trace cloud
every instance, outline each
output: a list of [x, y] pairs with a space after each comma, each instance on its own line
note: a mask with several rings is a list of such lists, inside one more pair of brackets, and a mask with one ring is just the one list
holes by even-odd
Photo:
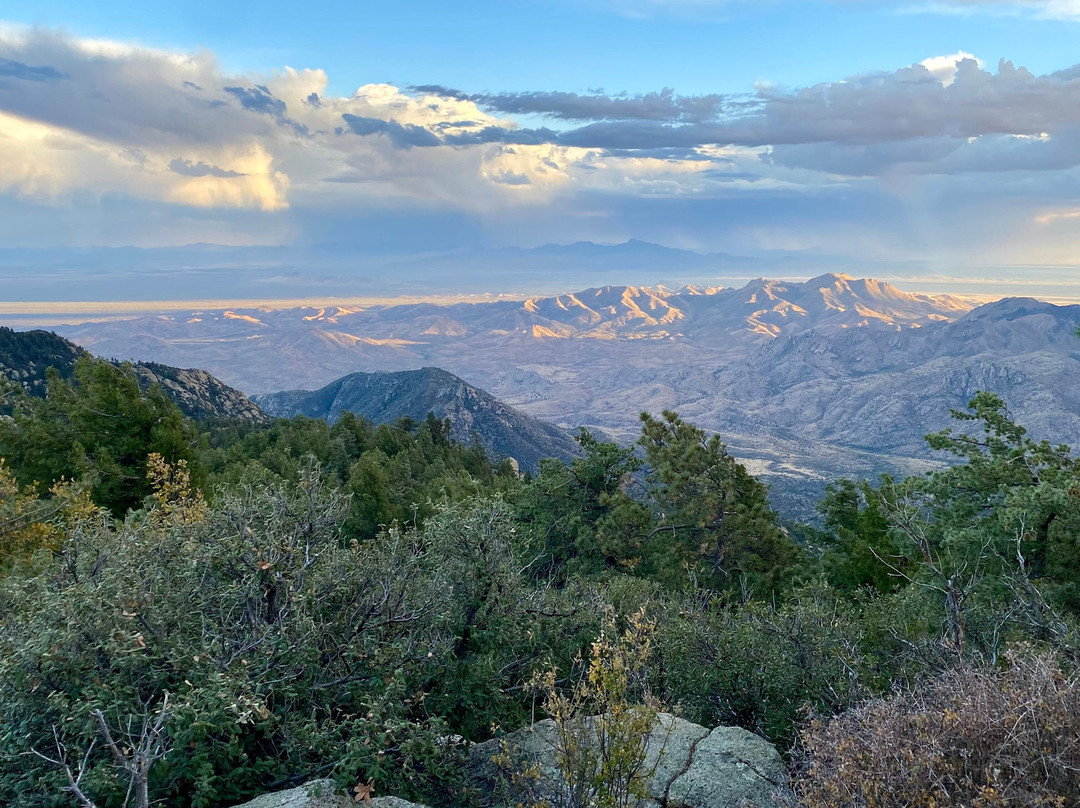
[[1062, 208], [1046, 210], [1041, 212], [1035, 216], [1035, 220], [1038, 224], [1045, 225], [1055, 223], [1064, 220], [1073, 220], [1080, 219], [1080, 208], [1073, 207], [1071, 208]]
[[1072, 21], [1080, 20], [1080, 0], [936, 0], [928, 3], [914, 3], [907, 6], [907, 10], [928, 13], [963, 13], [970, 14], [985, 13], [999, 15], [1032, 16], [1039, 19]]
[[211, 177], [226, 178], [246, 176], [239, 172], [214, 166], [201, 161], [195, 162], [180, 158], [176, 158], [169, 162], [169, 169], [178, 174], [193, 177]]
[[697, 121], [715, 119], [722, 111], [725, 98], [722, 94], [679, 96], [669, 87], [657, 92], [632, 95], [581, 94], [570, 92], [532, 92], [485, 94], [467, 94], [452, 89], [430, 85], [417, 90], [456, 99], [471, 101], [488, 110], [510, 114], [534, 114], [567, 121], [606, 120]]
[[290, 127], [299, 135], [308, 135], [308, 128], [288, 116], [286, 103], [273, 95], [269, 89], [260, 84], [253, 87], [227, 86], [222, 89], [237, 98], [244, 109], [268, 115], [280, 123]]
[[973, 60], [980, 68], [984, 68], [984, 63], [972, 54], [964, 51], [960, 51], [951, 55], [930, 57], [921, 61], [919, 64], [926, 68], [930, 74], [940, 81], [943, 86], [950, 86], [955, 80], [956, 74], [962, 61]]
[[265, 211], [283, 210], [288, 206], [287, 197], [289, 178], [284, 174], [274, 170], [272, 157], [258, 144], [246, 150], [222, 155], [224, 160], [235, 168], [228, 169], [206, 163], [177, 159], [170, 161], [169, 170], [186, 178], [168, 189], [167, 199], [189, 206], [209, 208], [255, 208]]
[[6, 77], [32, 81], [53, 81], [65, 78], [68, 75], [50, 66], [33, 66], [9, 59], [0, 58], [0, 77]]
[[376, 134], [387, 135], [392, 143], [398, 148], [407, 149], [416, 146], [426, 147], [444, 145], [444, 141], [433, 132], [426, 128], [412, 124], [402, 124], [393, 119], [387, 120], [344, 113], [342, 118], [354, 134], [364, 136]]
[[[338, 205], [346, 194], [447, 204], [477, 210], [546, 202], [551, 193], [596, 185], [595, 172], [607, 173], [606, 187], [631, 192], [618, 173], [633, 161], [658, 174], [649, 192], [687, 193], [671, 183], [671, 176], [692, 177], [700, 193], [728, 193], [736, 173], [748, 187], [828, 187], [838, 177], [1020, 170], [1075, 164], [1073, 127], [1080, 125], [1080, 69], [1039, 76], [1003, 60], [993, 72], [967, 52], [929, 57], [917, 65], [789, 90], [763, 87], [743, 95], [681, 95], [669, 88], [637, 95], [534, 90], [511, 93], [470, 94], [432, 84], [406, 91], [389, 84], [366, 84], [349, 96], [326, 95], [327, 77], [321, 70], [286, 70], [263, 78], [225, 74], [211, 53], [178, 54], [33, 30], [0, 38], [4, 65], [49, 65], [31, 69], [35, 76], [68, 76], [62, 80], [11, 81], [0, 85], [0, 109], [11, 118], [50, 128], [51, 137], [34, 140], [43, 165], [64, 141], [119, 169], [135, 196], [158, 193], [172, 199], [280, 210], [290, 204], [283, 194], [301, 197], [305, 205]], [[178, 193], [170, 186], [181, 178], [238, 181], [250, 173], [227, 161], [258, 152], [270, 162], [256, 172], [283, 178], [264, 187], [273, 193]], [[23, 170], [8, 186], [60, 194], [81, 184], [76, 169], [63, 177], [43, 168], [31, 184]], [[550, 125], [522, 126], [515, 117], [548, 119]], [[733, 148], [738, 157], [716, 154], [716, 148]], [[507, 196], [510, 184], [529, 191]]]
[[[1049, 251], [1067, 252], [1072, 217], [1053, 213], [1080, 209], [1080, 65], [1041, 76], [1006, 61], [989, 67], [967, 52], [929, 56], [920, 63], [796, 88], [762, 86], [741, 94], [682, 95], [670, 88], [639, 94], [534, 89], [503, 93], [470, 93], [433, 84], [406, 88], [383, 83], [364, 84], [347, 96], [328, 91], [329, 79], [322, 70], [286, 68], [264, 75], [231, 75], [210, 52], [176, 53], [34, 29], [0, 30], [0, 199], [12, 219], [3, 233], [57, 232], [46, 224], [55, 217], [109, 223], [110, 239], [127, 226], [137, 239], [173, 220], [175, 240], [277, 238], [287, 231], [308, 238], [354, 238], [360, 222], [374, 222], [400, 239], [424, 216], [446, 223], [444, 232], [518, 234], [526, 241], [563, 232], [582, 238], [717, 239], [710, 249], [827, 249], [831, 243], [873, 254], [996, 250], [1011, 237], [1019, 247], [1050, 237]], [[36, 231], [27, 220], [38, 209], [43, 224]], [[384, 237], [368, 228], [365, 241]]]
[[[717, 96], [681, 97], [667, 91], [647, 96], [628, 97], [534, 92], [516, 94], [466, 96], [456, 91], [427, 87], [428, 93], [444, 92], [443, 98], [474, 102], [489, 108], [509, 109], [578, 122], [576, 127], [553, 129], [502, 128], [470, 133], [459, 142], [549, 143], [586, 149], [629, 150], [694, 149], [713, 144], [753, 147], [834, 144], [852, 147], [855, 156], [873, 150], [879, 144], [904, 143], [946, 138], [962, 141], [985, 136], [1039, 136], [1080, 122], [1080, 76], [1068, 71], [1040, 77], [1003, 59], [993, 73], [969, 53], [959, 52], [949, 56], [934, 57], [890, 73], [873, 73], [790, 91], [762, 88], [755, 94], [736, 99]], [[951, 150], [935, 145], [931, 152], [939, 155]]]
[[[1080, 20], [1080, 0], [825, 0], [836, 5], [857, 5], [892, 9], [904, 13], [967, 15], [984, 14], [999, 16], [1029, 16], [1037, 19], [1073, 21]], [[608, 0], [607, 5], [618, 13], [632, 17], [643, 18], [662, 13], [685, 15], [699, 15], [726, 7], [744, 5], [754, 0]], [[780, 3], [786, 0], [773, 0]]]

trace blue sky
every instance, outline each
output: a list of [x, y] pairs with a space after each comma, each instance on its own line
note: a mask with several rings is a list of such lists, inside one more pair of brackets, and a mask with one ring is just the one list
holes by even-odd
[[[201, 242], [243, 247], [288, 246], [303, 270], [305, 245], [357, 255], [474, 249], [637, 238], [701, 252], [838, 256], [838, 263], [916, 264], [927, 277], [977, 277], [984, 268], [1038, 281], [1058, 277], [1080, 260], [1080, 68], [1080, 0], [940, 0], [936, 2], [736, 0], [518, 0], [514, 2], [184, 2], [9, 0], [0, 9], [0, 186], [0, 248], [172, 247]], [[125, 293], [95, 262], [102, 296]], [[432, 289], [449, 291], [454, 278], [432, 276]]]
[[931, 8], [930, 4], [842, 1], [834, 3], [737, 0], [730, 2], [605, 2], [601, 0], [513, 0], [509, 2], [311, 2], [191, 0], [187, 2], [7, 0], [1, 13], [10, 21], [61, 28], [81, 36], [137, 41], [153, 47], [184, 51], [208, 48], [233, 72], [272, 72], [284, 66], [323, 68], [331, 78], [329, 90], [343, 95], [374, 80], [403, 85], [440, 83], [472, 91], [546, 89], [646, 92], [670, 86], [685, 94], [749, 91], [758, 79], [799, 87], [867, 71], [895, 69], [932, 56], [968, 50], [993, 65], [1002, 57], [1044, 74], [1080, 60], [1077, 24], [1005, 3]]

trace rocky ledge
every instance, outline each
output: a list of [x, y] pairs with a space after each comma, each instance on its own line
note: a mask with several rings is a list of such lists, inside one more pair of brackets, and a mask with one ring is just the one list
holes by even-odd
[[[644, 770], [650, 773], [647, 798], [639, 808], [781, 808], [788, 793], [787, 769], [775, 747], [757, 735], [736, 727], [718, 727], [711, 730], [668, 714], [660, 714], [647, 740]], [[560, 806], [563, 780], [556, 756], [557, 730], [554, 721], [545, 720], [506, 736], [469, 747], [467, 772], [484, 808], [500, 808], [504, 805], [537, 804]], [[355, 804], [326, 780], [318, 780], [297, 788], [260, 797], [238, 808], [343, 808]], [[529, 794], [515, 792], [507, 775], [510, 770], [524, 771], [527, 766], [538, 775], [529, 781]], [[424, 808], [395, 797], [372, 798], [371, 808]]]

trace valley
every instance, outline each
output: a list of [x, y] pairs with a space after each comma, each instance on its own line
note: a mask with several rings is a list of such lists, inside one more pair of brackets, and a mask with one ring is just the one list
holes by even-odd
[[639, 412], [673, 409], [704, 428], [719, 432], [738, 457], [770, 482], [777, 505], [804, 516], [828, 479], [918, 473], [944, 462], [924, 445], [923, 435], [949, 425], [949, 413], [982, 389], [1001, 394], [1034, 435], [1057, 442], [1080, 443], [1080, 341], [1073, 336], [1080, 308], [1015, 298], [980, 306], [955, 296], [914, 294], [874, 280], [829, 273], [802, 283], [759, 279], [740, 287], [686, 287], [679, 289], [607, 286], [558, 296], [474, 303], [280, 309], [264, 308], [184, 311], [58, 328], [58, 332], [100, 355], [202, 368], [251, 395], [298, 389], [317, 389], [350, 373], [440, 367], [527, 414], [571, 430], [582, 425], [625, 443], [637, 437]]

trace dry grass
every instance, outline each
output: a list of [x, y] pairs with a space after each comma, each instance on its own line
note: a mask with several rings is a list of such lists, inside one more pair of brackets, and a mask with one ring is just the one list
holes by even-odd
[[918, 690], [865, 704], [829, 721], [813, 721], [803, 735], [801, 769], [794, 778], [798, 803], [806, 808], [901, 808], [1040, 806], [1080, 806], [1080, 682], [1075, 675], [1066, 674], [1052, 657], [1021, 651], [1010, 655], [1008, 669], [961, 668], [944, 673]]

